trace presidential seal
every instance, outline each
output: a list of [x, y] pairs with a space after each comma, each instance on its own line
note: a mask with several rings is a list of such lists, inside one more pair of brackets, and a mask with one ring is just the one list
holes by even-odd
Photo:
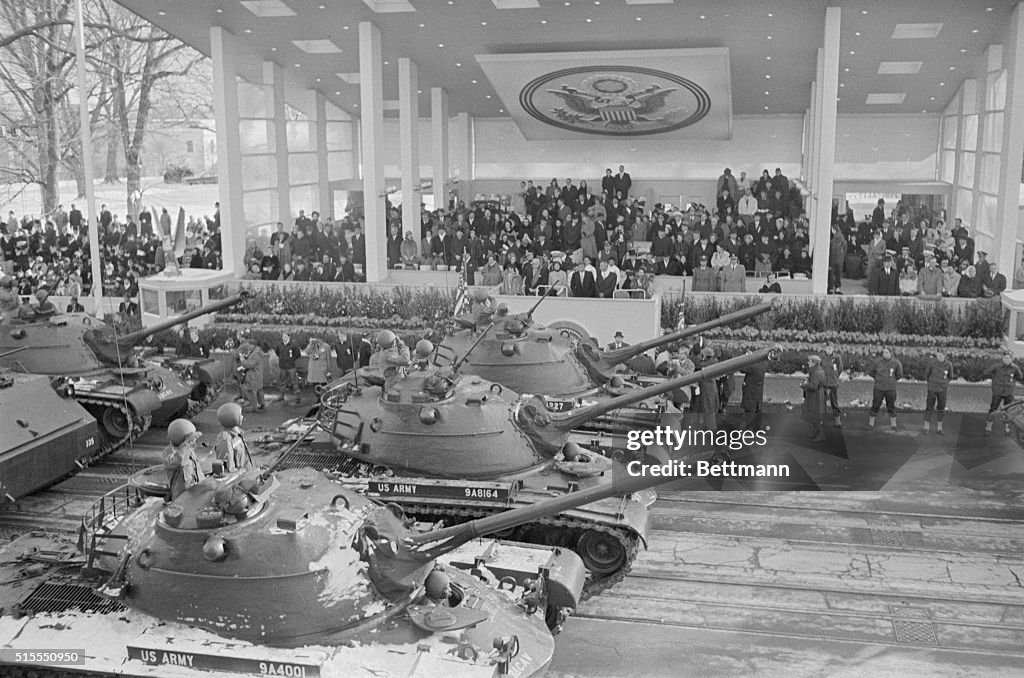
[[710, 97], [704, 89], [692, 81], [670, 73], [648, 68], [625, 66], [590, 66], [565, 69], [536, 78], [524, 87], [520, 94], [520, 105], [533, 117], [550, 125], [573, 131], [609, 136], [637, 136], [668, 132], [692, 125], [705, 117], [710, 109]]

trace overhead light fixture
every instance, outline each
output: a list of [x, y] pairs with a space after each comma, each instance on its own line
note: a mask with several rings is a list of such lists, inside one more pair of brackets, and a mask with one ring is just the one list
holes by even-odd
[[770, 79], [771, 77], [771, 75], [770, 74], [766, 74], [765, 77], [766, 79]]
[[764, 108], [764, 110], [769, 110], [769, 106], [767, 105], [765, 105]]
[[462, 66], [461, 62], [457, 62], [455, 63], [456, 67], [460, 67]]
[[425, 27], [425, 23], [420, 23], [419, 26], [420, 28], [424, 28]]
[[321, 82], [321, 77], [320, 79], [319, 77], [314, 80], [317, 82]]
[[949, 69], [951, 71], [953, 71], [957, 68], [954, 66], [950, 66]]
[[418, 90], [418, 94], [422, 94], [424, 92], [421, 90], [422, 89]]
[[300, 68], [302, 64], [296, 63], [294, 65], [295, 68]]
[[219, 8], [217, 10], [216, 8], [216, 13], [221, 14], [223, 13], [223, 9]]
[[277, 47], [272, 47], [271, 50], [272, 52], [276, 52], [277, 51]]
[[587, 23], [592, 23], [592, 19], [590, 18], [586, 18], [585, 21]]
[[351, 28], [347, 25], [342, 26], [343, 30], [348, 30]]
[[844, 70], [844, 72], [850, 72], [850, 68], [849, 67], [845, 67]]
[[773, 13], [769, 13], [766, 15], [770, 18], [772, 18], [774, 16]]
[[481, 26], [487, 26], [487, 22], [485, 21], [483, 22], [481, 22]]
[[979, 31], [979, 29], [972, 29], [972, 34], [977, 34]]
[[636, 17], [636, 21], [642, 21], [642, 17]]
[[547, 24], [548, 23], [547, 20], [543, 20], [543, 19], [539, 21], [541, 22], [539, 23], [543, 24]]
[[766, 60], [772, 60], [772, 57], [770, 56], [765, 56]]
[[472, 80], [471, 81], [472, 84], [476, 84], [479, 82], [475, 79], [474, 79]]
[[940, 82], [939, 85], [940, 87], [944, 87], [946, 83], [944, 82]]
[[439, 48], [443, 48], [444, 47], [444, 43], [439, 43], [438, 46]]
[[246, 28], [245, 30], [244, 28], [244, 33], [249, 34], [250, 34], [253, 32], [251, 28]]
[[852, 56], [856, 54], [856, 52], [855, 51], [851, 51], [848, 53]]
[[157, 12], [159, 16], [166, 16], [166, 12], [161, 10]]
[[705, 15], [701, 15], [700, 14], [699, 19], [704, 20], [706, 20], [706, 16]]
[[770, 92], [766, 90], [764, 93], [765, 95], [769, 95], [770, 93]]
[[855, 36], [860, 37], [861, 35], [861, 33], [859, 32], [855, 32]]
[[341, 92], [340, 91], [336, 91], [335, 94], [340, 96], [341, 94]]
[[490, 99], [492, 98], [491, 95], [486, 95], [485, 97], [486, 99]]
[[766, 36], [768, 41], [773, 39], [772, 36], [768, 35], [770, 36]]
[[843, 83], [839, 83], [839, 87], [845, 87], [845, 84]]

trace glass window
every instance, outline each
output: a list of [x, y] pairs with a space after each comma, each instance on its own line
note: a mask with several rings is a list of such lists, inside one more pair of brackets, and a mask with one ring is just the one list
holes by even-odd
[[993, 79], [990, 75], [990, 83], [987, 94], [986, 101], [986, 109], [990, 111], [1001, 111], [1005, 109], [1006, 89], [1006, 70], [1002, 69]]
[[297, 154], [293, 153], [288, 156], [289, 166], [289, 181], [293, 184], [304, 184], [317, 182], [317, 155], [313, 153]]
[[1004, 116], [1004, 112], [995, 112], [987, 115], [984, 126], [983, 141], [983, 151], [998, 153], [1002, 151]]
[[947, 149], [956, 149], [957, 145], [957, 127], [958, 119], [954, 116], [945, 116], [943, 119], [943, 147]]
[[315, 185], [310, 185], [306, 186], [299, 186], [293, 187], [290, 191], [290, 203], [293, 211], [296, 215], [299, 209], [304, 209], [307, 215], [315, 210], [319, 211], [319, 208]]
[[201, 294], [200, 290], [187, 290], [185, 291], [171, 291], [166, 293], [168, 315], [180, 315], [200, 308], [201, 304]]
[[987, 193], [993, 194], [997, 194], [999, 190], [1000, 172], [1000, 156], [997, 154], [987, 153], [983, 155], [982, 162], [981, 190]]
[[279, 220], [277, 213], [278, 204], [275, 190], [243, 192], [243, 208], [244, 218], [247, 225], [275, 222]]
[[262, 120], [239, 120], [239, 133], [241, 154], [274, 153], [276, 148], [275, 140], [270, 121]]
[[942, 165], [941, 180], [948, 183], [952, 184], [954, 180], [955, 166], [955, 152], [948, 150], [943, 152], [942, 157]]
[[995, 196], [982, 195], [981, 200], [977, 228], [980, 233], [984, 233], [989, 235], [993, 235], [997, 224], [998, 200]]
[[348, 122], [326, 122], [326, 135], [327, 151], [351, 150], [352, 144], [352, 125]]
[[328, 153], [328, 181], [351, 179], [355, 178], [354, 176], [352, 163], [353, 159], [353, 154], [348, 151]]
[[978, 115], [969, 115], [963, 117], [963, 131], [962, 146], [961, 150], [970, 151], [976, 150], [977, 144]]
[[289, 152], [306, 152], [316, 150], [316, 138], [315, 123], [306, 121], [287, 121], [286, 126], [287, 140]]
[[228, 291], [225, 284], [210, 287], [208, 293], [208, 299], [212, 301], [220, 300], [226, 298], [228, 295]]
[[155, 315], [160, 315], [159, 302], [159, 292], [151, 289], [141, 289], [141, 299], [142, 309], [144, 313]]
[[962, 188], [958, 190], [958, 197], [957, 216], [969, 222], [973, 211], [973, 194], [971, 190]]
[[271, 117], [273, 94], [273, 86], [258, 85], [243, 81], [239, 81], [238, 86], [238, 95], [239, 115], [243, 118], [267, 118]]
[[264, 189], [276, 186], [277, 182], [277, 174], [276, 157], [272, 155], [258, 155], [256, 156], [242, 156], [241, 163], [243, 186], [243, 190], [247, 191], [259, 189]]
[[973, 188], [974, 184], [975, 164], [975, 153], [966, 152], [961, 154], [960, 177], [960, 186], [967, 188]]
[[350, 121], [351, 117], [347, 112], [331, 103], [332, 102], [326, 102], [325, 108], [326, 112], [326, 119], [329, 121]]

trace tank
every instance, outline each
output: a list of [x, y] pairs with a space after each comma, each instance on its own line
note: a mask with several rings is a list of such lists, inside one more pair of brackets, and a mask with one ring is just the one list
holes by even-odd
[[[335, 381], [322, 393], [318, 424], [329, 439], [313, 442], [313, 448], [332, 449], [343, 458], [330, 463], [347, 477], [363, 479], [370, 494], [396, 503], [423, 520], [462, 520], [535, 503], [553, 495], [606, 486], [623, 465], [569, 440], [570, 432], [591, 420], [658, 395], [721, 375], [766, 358], [773, 349], [766, 349], [718, 363], [686, 376], [673, 379], [565, 413], [550, 413], [541, 397], [518, 394], [500, 384], [459, 372], [461, 363], [440, 370], [420, 363], [402, 375], [387, 376], [362, 370], [355, 377]], [[592, 595], [614, 584], [626, 574], [647, 532], [647, 507], [654, 497], [625, 496], [611, 499], [516, 528], [512, 537], [523, 542], [563, 545], [578, 552], [589, 572], [586, 595]]]
[[241, 302], [248, 293], [243, 292], [151, 327], [117, 337], [114, 328], [82, 313], [58, 315], [38, 322], [0, 325], [0, 367], [19, 372], [63, 378], [73, 390], [74, 397], [97, 421], [101, 441], [91, 458], [105, 454], [140, 435], [153, 423], [162, 424], [188, 413], [216, 393], [216, 384], [224, 378], [215, 360], [191, 365], [179, 370], [139, 359], [135, 350], [147, 337], [205, 314], [213, 313]]
[[61, 379], [2, 371], [0, 375], [0, 505], [16, 500], [76, 471], [101, 445], [96, 419], [73, 398], [73, 389]]
[[[594, 404], [637, 388], [643, 380], [621, 373], [627, 362], [642, 353], [698, 335], [711, 329], [747, 320], [771, 310], [773, 302], [761, 303], [721, 317], [617, 350], [603, 351], [591, 338], [578, 339], [566, 330], [552, 330], [532, 323], [532, 313], [546, 297], [541, 297], [528, 313], [502, 317], [497, 314], [482, 313], [456, 318], [454, 323], [463, 329], [445, 337], [439, 346], [439, 355], [461, 360], [480, 335], [479, 328], [494, 320], [495, 330], [474, 349], [463, 370], [467, 374], [476, 375], [502, 384], [518, 392], [543, 396], [548, 410], [567, 411], [585, 404]], [[680, 414], [664, 397], [639, 401], [636, 405], [582, 423], [580, 433], [583, 437], [596, 435], [607, 440], [608, 447], [619, 447], [620, 438], [632, 429], [674, 424]]]
[[754, 318], [773, 309], [773, 302], [761, 303], [721, 317], [617, 350], [603, 351], [589, 338], [579, 340], [566, 330], [552, 330], [532, 323], [532, 312], [546, 297], [542, 297], [528, 313], [506, 316], [478, 314], [456, 318], [455, 323], [461, 329], [443, 338], [439, 345], [439, 355], [458, 361], [464, 357], [489, 319], [495, 322], [495, 330], [475, 348], [463, 369], [465, 373], [503, 384], [517, 392], [556, 397], [579, 397], [598, 394], [601, 388], [618, 376], [618, 371], [631, 359], [642, 353], [698, 335], [711, 329]]
[[[40, 534], [21, 538], [0, 551], [0, 578], [19, 581], [19, 587], [0, 587], [0, 647], [54, 650], [85, 648], [74, 671], [141, 675], [208, 676], [211, 672], [292, 676], [402, 675], [476, 677], [542, 675], [553, 655], [556, 641], [549, 626], [577, 606], [582, 588], [582, 564], [572, 552], [555, 546], [541, 548], [502, 540], [474, 541], [613, 497], [640, 492], [666, 479], [655, 477], [617, 477], [614, 482], [557, 496], [537, 504], [439, 529], [422, 529], [393, 504], [383, 504], [341, 485], [319, 472], [307, 468], [272, 471], [255, 470], [204, 479], [171, 502], [139, 498], [122, 488], [103, 497], [82, 520], [79, 558], [70, 543]], [[466, 569], [450, 564], [458, 552], [479, 552]]]

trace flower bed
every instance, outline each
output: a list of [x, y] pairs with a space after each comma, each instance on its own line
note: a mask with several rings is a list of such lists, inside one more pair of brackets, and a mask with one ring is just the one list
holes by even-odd
[[[945, 304], [940, 301], [928, 301], [894, 298], [878, 298], [866, 302], [777, 298], [777, 308], [741, 324], [732, 326], [733, 330], [749, 327], [766, 332], [782, 331], [820, 333], [834, 332], [873, 335], [881, 333], [920, 337], [923, 342], [938, 337], [957, 337], [997, 341], [1001, 338], [1004, 325], [1003, 310], [997, 300], [979, 300], [969, 304]], [[704, 296], [688, 296], [674, 304], [664, 304], [662, 308], [662, 323], [664, 327], [677, 327], [681, 311], [688, 326], [766, 301], [766, 297], [762, 296], [720, 299]]]

